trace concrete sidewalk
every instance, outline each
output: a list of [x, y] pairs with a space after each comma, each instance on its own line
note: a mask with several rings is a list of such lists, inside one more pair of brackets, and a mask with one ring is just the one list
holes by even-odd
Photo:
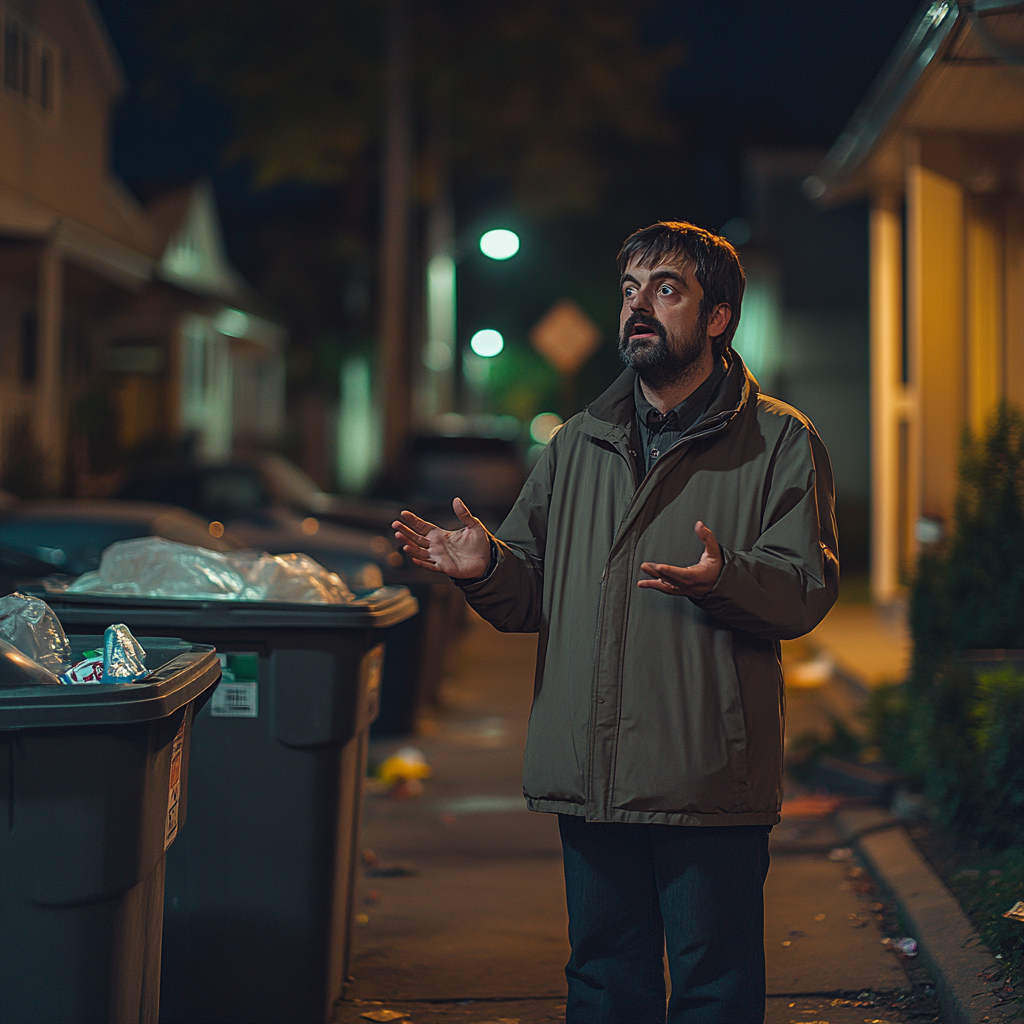
[[[473, 615], [469, 629], [460, 640], [445, 689], [446, 710], [414, 742], [435, 770], [422, 796], [399, 802], [377, 793], [368, 796], [363, 843], [378, 858], [377, 873], [360, 881], [360, 909], [366, 920], [357, 929], [352, 984], [334, 1019], [340, 1024], [354, 1024], [388, 1011], [416, 1024], [425, 1020], [527, 1023], [562, 1019], [568, 950], [559, 843], [555, 818], [527, 812], [521, 794], [521, 757], [532, 690], [536, 637], [500, 634]], [[878, 898], [848, 862], [830, 860], [826, 851], [842, 841], [831, 820], [792, 818], [773, 834], [773, 862], [765, 891], [770, 1023], [815, 1020], [843, 1024], [937, 1019], [926, 1001], [913, 1004], [912, 983], [901, 961], [883, 947]], [[372, 755], [378, 761], [402, 744], [377, 744]]]
[[821, 623], [804, 638], [803, 642], [828, 659], [841, 674], [869, 687], [902, 681], [906, 676], [912, 651], [912, 643], [907, 622], [905, 604], [896, 604], [884, 609], [868, 604], [849, 604], [839, 603], [832, 608]]

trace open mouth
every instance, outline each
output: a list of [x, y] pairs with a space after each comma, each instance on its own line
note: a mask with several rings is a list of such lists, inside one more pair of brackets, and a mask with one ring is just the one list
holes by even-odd
[[630, 330], [629, 337], [630, 340], [657, 337], [657, 331], [653, 328], [644, 324], [637, 324]]

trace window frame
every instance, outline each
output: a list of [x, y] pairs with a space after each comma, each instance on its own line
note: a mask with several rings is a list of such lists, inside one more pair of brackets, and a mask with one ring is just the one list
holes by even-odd
[[0, 79], [3, 95], [39, 116], [51, 117], [57, 109], [60, 92], [60, 49], [55, 43], [37, 29], [20, 13], [7, 4], [0, 4], [0, 24], [2, 32], [2, 44], [0, 48]]

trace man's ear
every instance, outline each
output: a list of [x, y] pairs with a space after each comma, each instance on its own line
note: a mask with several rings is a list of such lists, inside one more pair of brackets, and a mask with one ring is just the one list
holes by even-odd
[[727, 328], [731, 320], [731, 308], [729, 304], [725, 303], [720, 303], [714, 309], [708, 322], [708, 335], [713, 338], [720, 336]]

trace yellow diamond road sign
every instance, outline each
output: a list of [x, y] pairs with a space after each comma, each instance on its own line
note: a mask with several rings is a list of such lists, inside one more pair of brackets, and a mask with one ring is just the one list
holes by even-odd
[[562, 374], [570, 375], [575, 373], [600, 345], [601, 337], [599, 329], [577, 304], [570, 299], [561, 299], [533, 327], [530, 336], [534, 348], [552, 364]]

